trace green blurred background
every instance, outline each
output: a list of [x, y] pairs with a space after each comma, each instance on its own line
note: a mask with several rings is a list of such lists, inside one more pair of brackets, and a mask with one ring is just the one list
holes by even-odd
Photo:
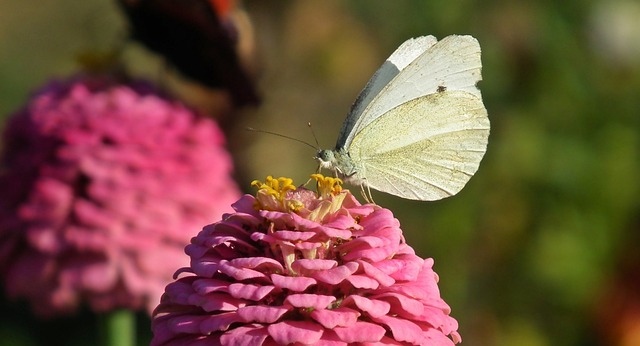
[[[479, 39], [483, 52], [483, 81], [479, 84], [492, 124], [488, 150], [478, 172], [458, 196], [435, 202], [413, 202], [374, 192], [377, 203], [394, 211], [410, 243], [422, 257], [434, 257], [442, 295], [452, 308], [452, 314], [459, 322], [464, 345], [640, 345], [640, 157], [640, 2], [636, 0], [603, 1], [443, 1], [378, 0], [320, 1], [251, 1], [241, 3], [250, 22], [244, 22], [244, 47], [264, 102], [260, 107], [235, 113], [228, 140], [235, 158], [239, 182], [248, 193], [250, 180], [284, 175], [302, 184], [316, 168], [311, 148], [272, 136], [244, 131], [245, 126], [279, 132], [314, 143], [306, 122], [311, 122], [322, 147], [332, 147], [349, 106], [374, 71], [397, 46], [409, 37], [431, 34], [439, 38], [452, 34], [470, 34]], [[24, 103], [31, 90], [52, 77], [72, 75], [79, 68], [74, 59], [79, 52], [105, 50], [122, 43], [126, 33], [125, 22], [113, 0], [10, 1], [0, 0], [0, 113], [4, 119]], [[41, 321], [32, 317], [24, 304], [2, 301], [0, 345], [93, 344], [97, 338], [92, 328], [96, 319], [87, 312], [61, 320]], [[172, 71], [160, 59], [134, 43], [126, 43], [125, 64], [133, 74], [170, 84]], [[139, 314], [140, 345], [149, 342], [149, 322]], [[189, 101], [207, 109], [205, 95]], [[176, 92], [194, 96], [183, 88]]]

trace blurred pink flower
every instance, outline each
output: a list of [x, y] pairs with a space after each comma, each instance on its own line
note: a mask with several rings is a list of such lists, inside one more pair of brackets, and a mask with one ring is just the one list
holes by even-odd
[[461, 341], [456, 320], [449, 316], [450, 309], [440, 296], [432, 259], [422, 260], [405, 242], [398, 222], [389, 210], [370, 204], [361, 206], [348, 191], [341, 191], [338, 179], [313, 175], [318, 182], [318, 193], [302, 188], [296, 189], [289, 178], [268, 179], [265, 183], [253, 182], [260, 188], [256, 197], [246, 195], [234, 204], [235, 213], [225, 215], [222, 221], [205, 227], [186, 248], [192, 264], [176, 273], [180, 278], [167, 286], [161, 302], [154, 312], [152, 345], [285, 345], [289, 344], [344, 345], [355, 343], [367, 345], [452, 345]]
[[183, 248], [203, 224], [232, 209], [228, 206], [241, 195], [231, 176], [232, 162], [224, 146], [224, 137], [214, 121], [198, 116], [181, 104], [162, 96], [144, 83], [119, 84], [104, 77], [79, 77], [69, 81], [53, 82], [41, 89], [24, 108], [10, 119], [5, 130], [0, 175], [0, 272], [9, 297], [27, 297], [37, 314], [54, 315], [69, 312], [84, 304], [99, 312], [117, 308], [150, 309], [156, 306], [177, 265], [188, 264]]

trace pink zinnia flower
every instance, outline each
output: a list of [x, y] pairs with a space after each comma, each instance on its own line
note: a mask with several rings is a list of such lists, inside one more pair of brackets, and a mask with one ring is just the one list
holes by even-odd
[[181, 104], [160, 95], [144, 83], [119, 84], [105, 77], [80, 77], [69, 81], [51, 83], [38, 92], [25, 107], [11, 118], [4, 133], [0, 178], [0, 273], [9, 296], [27, 298], [38, 314], [51, 315], [69, 312], [86, 303], [98, 313], [120, 307], [136, 309], [156, 307], [166, 283], [170, 282], [177, 262], [187, 264], [183, 251], [191, 236], [207, 221], [232, 209], [227, 206], [241, 195], [231, 176], [232, 162], [224, 146], [224, 137], [214, 121], [198, 116]]
[[419, 258], [404, 240], [399, 224], [390, 211], [373, 204], [362, 205], [347, 191], [341, 191], [338, 179], [313, 175], [318, 183], [318, 193], [302, 188], [296, 189], [289, 178], [268, 179], [265, 183], [253, 182], [260, 188], [256, 197], [246, 195], [233, 205], [235, 213], [225, 215], [222, 221], [205, 227], [186, 248], [192, 264], [176, 273], [180, 278], [167, 286], [161, 302], [154, 312], [152, 345], [285, 345], [289, 344], [344, 345], [355, 343], [366, 345], [449, 345], [460, 342], [456, 320], [449, 316], [450, 309], [440, 296], [437, 284], [438, 277], [432, 269], [433, 260]]

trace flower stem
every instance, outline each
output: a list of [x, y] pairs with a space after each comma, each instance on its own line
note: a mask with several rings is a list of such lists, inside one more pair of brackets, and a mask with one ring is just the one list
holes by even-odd
[[132, 311], [124, 309], [119, 310], [115, 310], [101, 316], [100, 319], [100, 344], [104, 346], [135, 346], [135, 315]]

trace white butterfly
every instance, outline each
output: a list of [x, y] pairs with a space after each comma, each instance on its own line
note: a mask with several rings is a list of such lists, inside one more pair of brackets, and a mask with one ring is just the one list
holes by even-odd
[[[332, 170], [345, 181], [367, 189], [371, 188], [409, 199], [422, 200], [436, 200], [454, 195], [460, 191], [477, 170], [486, 150], [490, 126], [488, 116], [476, 83], [481, 80], [480, 45], [474, 37], [451, 35], [439, 41], [431, 35], [407, 40], [388, 58], [367, 84], [356, 100], [343, 125], [334, 150], [318, 150], [316, 157], [321, 167]], [[370, 192], [364, 197], [371, 202]]]

